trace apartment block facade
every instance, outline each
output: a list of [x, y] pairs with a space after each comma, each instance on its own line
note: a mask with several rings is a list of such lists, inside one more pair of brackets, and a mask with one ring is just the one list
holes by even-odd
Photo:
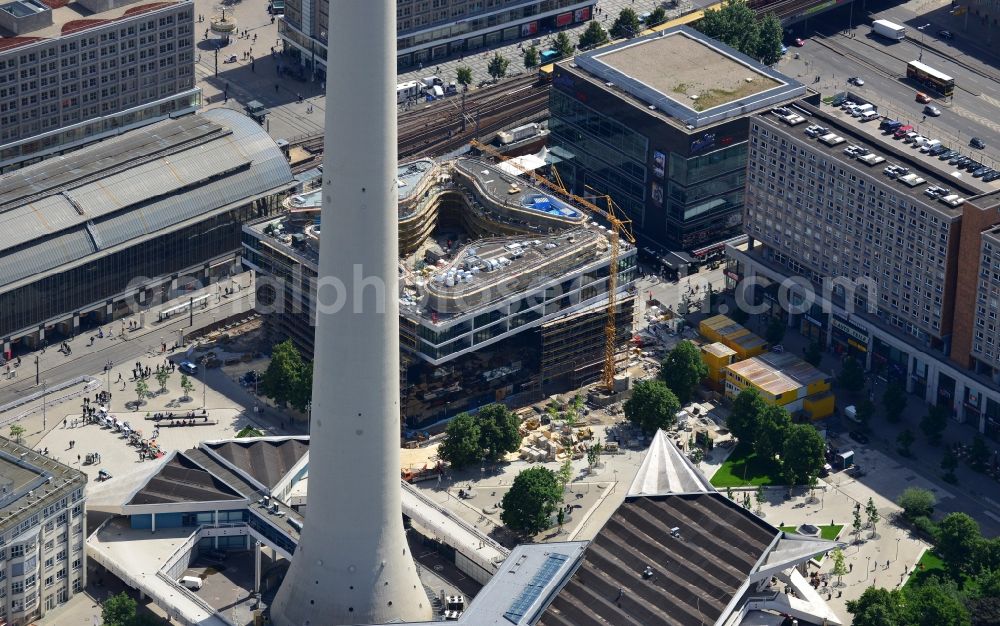
[[754, 284], [748, 300], [841, 354], [851, 354], [880, 376], [903, 383], [909, 391], [950, 409], [954, 418], [1000, 438], [1000, 358], [997, 346], [997, 308], [1000, 297], [1000, 265], [995, 265], [1000, 248], [998, 199], [977, 181], [951, 177], [917, 152], [889, 138], [863, 133], [853, 124], [801, 101], [794, 107], [804, 121], [793, 124], [770, 112], [751, 118], [744, 223], [751, 244], [727, 249], [728, 256], [738, 262], [734, 273]]
[[86, 530], [84, 491], [86, 476], [81, 472], [4, 438], [0, 438], [0, 478], [5, 486], [0, 499], [0, 612], [0, 622], [13, 626], [23, 626], [44, 618], [48, 612], [67, 601], [86, 586], [85, 542]]
[[32, 0], [20, 0], [46, 8], [40, 15], [50, 14], [45, 22], [19, 27], [17, 34], [0, 38], [0, 172], [18, 168], [44, 157], [175, 114], [194, 110], [200, 105], [200, 90], [194, 86], [194, 4], [189, 0], [149, 4], [114, 3], [104, 11], [92, 13], [79, 2], [53, 9]]
[[[398, 66], [401, 70], [420, 67], [448, 57], [472, 53], [498, 45], [536, 36], [552, 30], [591, 19], [596, 0], [397, 0], [397, 44]], [[298, 56], [304, 72], [308, 75], [325, 76], [327, 33], [329, 21], [329, 0], [286, 0], [284, 15], [279, 24], [279, 32], [287, 48]]]

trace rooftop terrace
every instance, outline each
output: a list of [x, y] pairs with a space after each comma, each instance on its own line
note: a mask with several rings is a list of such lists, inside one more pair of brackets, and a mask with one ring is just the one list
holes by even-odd
[[181, 4], [191, 0], [178, 0], [151, 2], [120, 1], [113, 3], [118, 5], [107, 10], [95, 12], [79, 1], [69, 2], [37, 0], [21, 6], [16, 2], [12, 2], [0, 8], [18, 17], [25, 17], [35, 12], [34, 5], [40, 4], [51, 11], [51, 24], [18, 33], [18, 37], [0, 26], [0, 52], [9, 46], [4, 46], [5, 40], [11, 40], [11, 44], [17, 43], [16, 40], [23, 40], [20, 45], [32, 43], [31, 38], [53, 39], [72, 34], [145, 13]]
[[775, 396], [828, 379], [828, 376], [813, 366], [794, 355], [786, 353], [764, 353], [764, 354], [731, 364], [728, 369], [749, 381], [755, 386]]
[[632, 97], [648, 109], [660, 112], [684, 125], [698, 127], [745, 114], [749, 111], [774, 105], [805, 93], [805, 87], [799, 82], [763, 65], [731, 48], [688, 27], [678, 26], [655, 34], [618, 43], [578, 55], [568, 65], [572, 68], [578, 67], [605, 86]]

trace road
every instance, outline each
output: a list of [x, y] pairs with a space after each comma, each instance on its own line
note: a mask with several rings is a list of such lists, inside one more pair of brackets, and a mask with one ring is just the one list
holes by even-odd
[[[869, 23], [854, 16], [855, 26], [850, 27], [850, 13], [844, 10], [830, 12], [819, 28], [807, 33], [808, 38], [804, 47], [791, 49], [778, 66], [780, 70], [818, 90], [825, 96], [848, 90], [876, 104], [880, 113], [914, 125], [925, 136], [941, 139], [944, 143], [991, 166], [1000, 166], [1000, 122], [1000, 84], [1000, 71], [954, 47], [952, 43], [938, 39], [933, 24], [922, 31], [909, 27], [909, 36], [905, 41], [893, 42], [871, 33]], [[924, 89], [905, 78], [906, 63], [917, 59], [953, 77], [956, 83], [955, 97], [948, 99], [937, 98], [934, 104], [944, 112], [940, 117], [923, 117], [923, 105], [915, 101], [915, 93]], [[904, 21], [901, 12], [914, 16], [913, 9], [897, 8], [876, 13], [874, 17]], [[984, 151], [970, 149], [968, 142], [974, 136], [982, 139], [987, 145]], [[860, 75], [866, 83], [861, 88], [848, 85], [847, 78]], [[921, 25], [930, 23], [913, 17]]]
[[[88, 346], [86, 336], [80, 335], [70, 342], [73, 351], [70, 356], [64, 356], [53, 348], [37, 354], [40, 359], [40, 378], [52, 384], [83, 376], [102, 376], [106, 362], [111, 361], [119, 370], [127, 377], [132, 364], [138, 360], [159, 353], [161, 343], [166, 342], [172, 347], [178, 332], [190, 328], [188, 315], [183, 315], [169, 322], [150, 324], [127, 339], [105, 337]], [[195, 311], [193, 329], [200, 329], [213, 324], [218, 320], [250, 311], [253, 307], [252, 290], [243, 290], [241, 294], [222, 299], [219, 303]], [[22, 395], [39, 389], [34, 384], [34, 355], [22, 356], [22, 364], [18, 370], [18, 379], [0, 381], [0, 406], [16, 400]], [[186, 296], [176, 300], [177, 305], [187, 300]]]

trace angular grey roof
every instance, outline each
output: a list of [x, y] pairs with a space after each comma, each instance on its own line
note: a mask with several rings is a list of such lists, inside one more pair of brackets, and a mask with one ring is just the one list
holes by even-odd
[[238, 501], [245, 500], [243, 496], [217, 478], [194, 463], [183, 453], [178, 453], [166, 463], [133, 496], [126, 504], [131, 505], [176, 503], [183, 502], [213, 502], [229, 500]]
[[672, 442], [665, 431], [658, 430], [629, 489], [628, 496], [666, 495], [672, 493], [709, 493], [717, 491], [705, 477]]
[[205, 443], [203, 445], [212, 450], [236, 468], [268, 488], [273, 489], [309, 450], [309, 440], [305, 438], [247, 438]]
[[288, 163], [278, 146], [256, 122], [234, 110], [216, 109], [197, 115], [167, 120], [0, 177], [0, 253], [0, 286], [61, 266], [134, 239], [149, 236], [194, 218], [222, 211], [235, 204], [291, 186], [294, 182]]

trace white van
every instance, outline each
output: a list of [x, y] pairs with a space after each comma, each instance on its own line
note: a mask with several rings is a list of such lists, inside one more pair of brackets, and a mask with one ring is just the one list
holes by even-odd
[[860, 117], [866, 113], [870, 111], [874, 111], [875, 107], [870, 103], [859, 105], [852, 109], [852, 115], [855, 117]]
[[874, 111], [867, 111], [860, 116], [860, 122], [866, 122], [871, 121], [879, 118], [879, 114]]
[[201, 578], [194, 576], [185, 576], [179, 579], [180, 584], [189, 589], [194, 590], [198, 590], [202, 589], [203, 581]]
[[941, 141], [935, 139], [927, 142], [919, 148], [921, 152], [928, 152], [933, 149], [941, 145]]

